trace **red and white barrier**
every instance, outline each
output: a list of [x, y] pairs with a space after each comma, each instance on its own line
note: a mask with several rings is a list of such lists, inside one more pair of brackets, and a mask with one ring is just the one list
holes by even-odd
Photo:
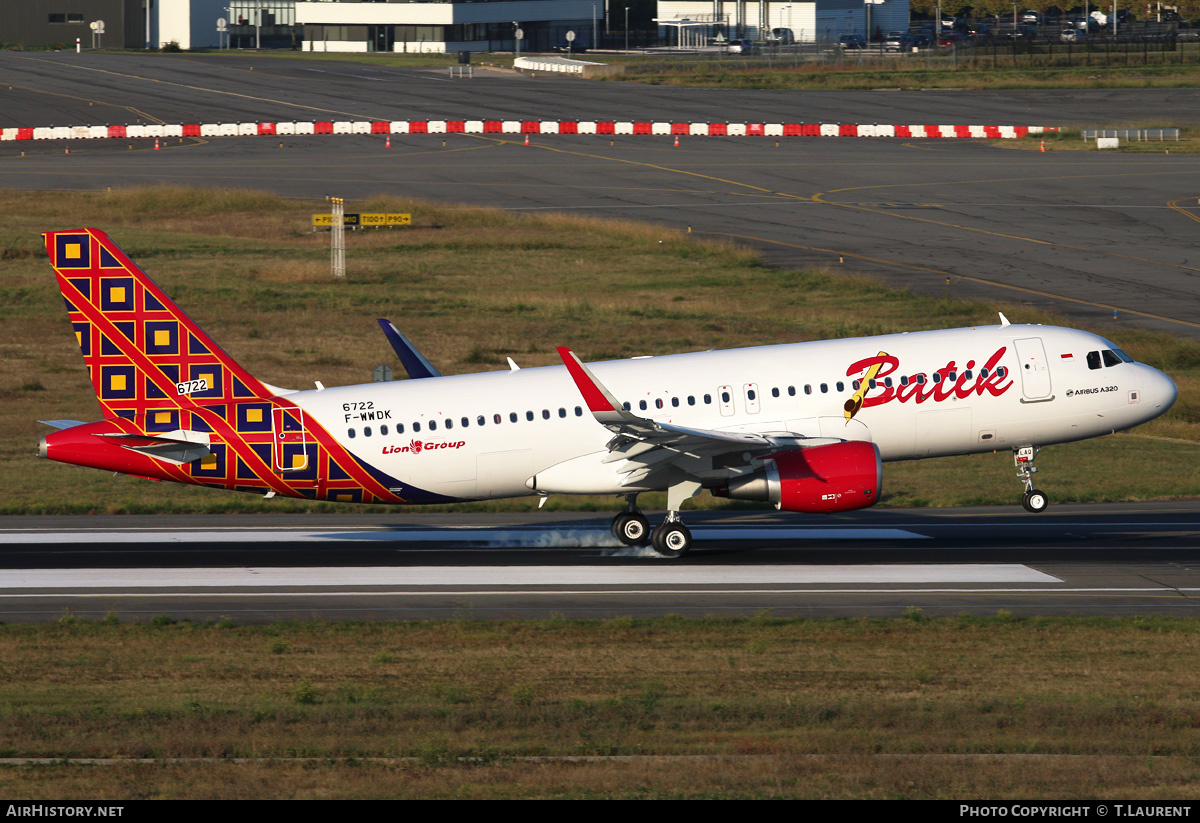
[[1058, 131], [1058, 127], [999, 125], [933, 125], [810, 123], [706, 123], [671, 121], [439, 120], [347, 121], [108, 125], [104, 126], [8, 127], [0, 129], [0, 142], [30, 140], [126, 138], [267, 136], [284, 135], [444, 134], [567, 134], [594, 135], [824, 137], [948, 138], [969, 139], [1013, 139], [1035, 134]]

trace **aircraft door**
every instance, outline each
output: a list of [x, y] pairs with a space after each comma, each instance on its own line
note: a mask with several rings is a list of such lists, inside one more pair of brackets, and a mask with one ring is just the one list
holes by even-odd
[[1051, 378], [1044, 348], [1041, 338], [1034, 337], [1014, 340], [1021, 372], [1022, 388], [1024, 398], [1030, 401], [1047, 400], [1051, 399]]
[[285, 408], [274, 406], [272, 410], [273, 419], [274, 467], [277, 472], [283, 473], [307, 469], [309, 463], [303, 410], [298, 408]]
[[747, 413], [755, 414], [760, 411], [759, 396], [759, 386], [755, 383], [744, 384], [744, 393], [745, 405]]
[[732, 387], [728, 385], [723, 385], [718, 388], [717, 393], [717, 398], [720, 410], [721, 416], [731, 416], [735, 413]]

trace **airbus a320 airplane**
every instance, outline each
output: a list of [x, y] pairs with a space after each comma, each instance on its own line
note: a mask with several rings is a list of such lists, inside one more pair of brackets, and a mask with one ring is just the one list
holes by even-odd
[[[45, 234], [47, 249], [104, 416], [99, 422], [45, 421], [59, 429], [40, 441], [40, 457], [142, 477], [262, 494], [334, 501], [423, 504], [559, 493], [625, 496], [629, 506], [612, 523], [613, 534], [626, 545], [651, 543], [658, 553], [676, 558], [688, 552], [693, 540], [679, 517], [684, 501], [703, 490], [727, 498], [772, 502], [780, 510], [815, 513], [840, 512], [872, 506], [881, 496], [882, 462], [1012, 449], [1025, 490], [1023, 503], [1030, 512], [1044, 511], [1048, 498], [1032, 484], [1038, 448], [1124, 430], [1164, 414], [1178, 396], [1174, 381], [1095, 334], [1066, 328], [1011, 324], [1000, 314], [1000, 325], [662, 356], [584, 365], [570, 349], [558, 348], [563, 365], [444, 377], [387, 321], [379, 321], [415, 378], [409, 380], [292, 392], [261, 382], [239, 366], [99, 229], [83, 229]], [[654, 531], [635, 503], [640, 492], [666, 490], [669, 513]]]

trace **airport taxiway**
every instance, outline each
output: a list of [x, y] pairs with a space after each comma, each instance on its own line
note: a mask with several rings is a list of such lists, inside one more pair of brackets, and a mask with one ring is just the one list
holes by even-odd
[[[379, 192], [525, 211], [560, 210], [652, 221], [761, 248], [769, 261], [782, 266], [821, 265], [871, 273], [924, 294], [970, 296], [1057, 311], [1084, 322], [1137, 325], [1200, 338], [1200, 270], [1193, 241], [1200, 216], [1200, 157], [1167, 153], [1134, 155], [1088, 151], [1037, 152], [970, 140], [686, 138], [677, 149], [668, 137], [537, 136], [528, 147], [515, 135], [393, 135], [390, 149], [379, 136], [177, 139], [152, 153], [147, 141], [76, 141], [69, 156], [56, 141], [0, 144], [0, 188], [79, 189], [154, 183], [257, 187], [308, 200], [320, 211], [328, 194], [356, 201]], [[1103, 126], [1149, 118], [1185, 125], [1200, 113], [1200, 90], [956, 91], [797, 92], [690, 89], [479, 71], [474, 80], [451, 83], [442, 71], [240, 56], [188, 57], [2, 53], [0, 73], [11, 85], [0, 107], [1, 126], [110, 122], [222, 122], [276, 120], [438, 118], [660, 119], [694, 121], [1075, 124]]]

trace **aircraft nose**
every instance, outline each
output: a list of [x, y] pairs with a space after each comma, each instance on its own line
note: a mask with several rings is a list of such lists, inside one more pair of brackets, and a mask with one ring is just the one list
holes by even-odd
[[1147, 366], [1149, 373], [1144, 384], [1144, 390], [1146, 397], [1158, 414], [1164, 413], [1172, 407], [1178, 396], [1178, 388], [1172, 379], [1164, 373]]

